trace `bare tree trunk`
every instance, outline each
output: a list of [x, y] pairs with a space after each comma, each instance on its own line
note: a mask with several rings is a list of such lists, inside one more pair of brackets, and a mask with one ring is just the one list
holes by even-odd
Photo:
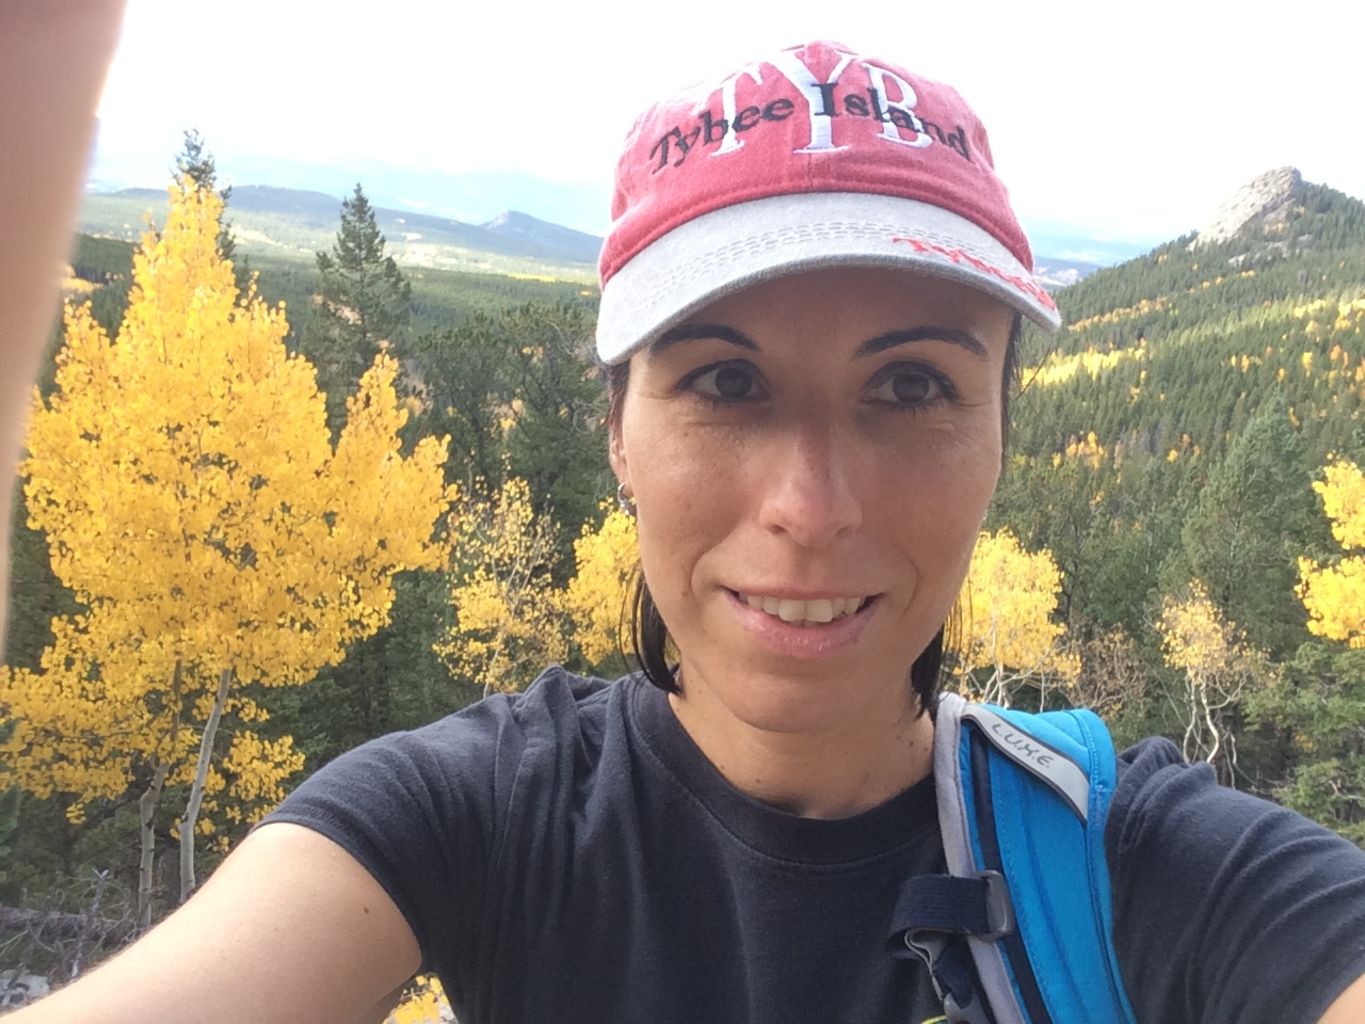
[[153, 873], [155, 840], [153, 822], [155, 807], [160, 797], [169, 769], [169, 762], [160, 761], [155, 770], [153, 778], [139, 800], [140, 842], [138, 905], [138, 925], [145, 929], [150, 927], [152, 912]]
[[1187, 671], [1185, 680], [1186, 692], [1186, 707], [1181, 710], [1185, 716], [1185, 730], [1182, 745], [1182, 755], [1186, 761], [1192, 760], [1198, 748], [1196, 731], [1198, 726], [1197, 707], [1197, 684], [1192, 680]]
[[194, 839], [196, 822], [202, 804], [207, 773], [212, 757], [212, 748], [234, 670], [229, 667], [222, 670], [213, 708], [202, 736], [197, 766], [185, 815], [181, 823], [180, 854], [181, 882], [180, 903], [187, 901], [195, 887], [194, 860]]
[[[150, 784], [139, 799], [140, 847], [138, 905], [138, 923], [145, 930], [151, 926], [155, 844], [154, 813], [170, 769], [170, 762], [159, 759]], [[171, 735], [172, 752], [176, 749], [181, 718], [181, 693], [183, 661], [177, 658], [173, 671], [171, 685], [174, 713]]]
[[1201, 702], [1203, 716], [1211, 738], [1211, 746], [1204, 760], [1210, 764], [1214, 764], [1221, 748], [1221, 732], [1219, 727], [1215, 722], [1212, 709], [1209, 702], [1206, 690], [1201, 687]]

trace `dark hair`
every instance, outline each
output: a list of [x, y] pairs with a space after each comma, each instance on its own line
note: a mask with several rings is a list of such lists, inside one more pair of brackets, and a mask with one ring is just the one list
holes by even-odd
[[[642, 572], [637, 568], [634, 592], [630, 604], [630, 636], [632, 652], [644, 675], [652, 684], [669, 693], [681, 692], [667, 654], [668, 631], [649, 590]], [[920, 701], [922, 711], [934, 708], [941, 682], [944, 651], [956, 649], [958, 629], [953, 614], [911, 665], [910, 682]], [[1023, 317], [1016, 312], [1013, 319], [1003, 365], [1001, 399], [1002, 462], [1007, 446], [1010, 426], [1009, 405], [1011, 390], [1019, 384], [1018, 349], [1022, 332]], [[614, 365], [599, 365], [599, 373], [607, 392], [609, 422], [615, 429], [619, 424], [629, 378], [629, 361], [623, 361]]]

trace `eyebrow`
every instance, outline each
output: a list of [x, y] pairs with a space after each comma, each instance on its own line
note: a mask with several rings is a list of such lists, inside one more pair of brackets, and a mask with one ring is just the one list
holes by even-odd
[[[989, 349], [976, 335], [959, 329], [935, 325], [925, 325], [909, 329], [888, 332], [863, 342], [855, 353], [855, 358], [864, 358], [903, 344], [925, 341], [945, 341], [959, 346], [981, 358], [989, 358]], [[670, 329], [649, 345], [649, 352], [653, 355], [678, 342], [706, 339], [722, 340], [747, 351], [759, 351], [759, 346], [745, 334], [728, 326], [717, 324], [688, 324]]]
[[981, 358], [989, 358], [989, 349], [982, 340], [972, 333], [955, 328], [933, 325], [926, 325], [906, 330], [893, 331], [880, 335], [861, 344], [855, 354], [859, 358], [873, 355], [902, 344], [924, 341], [945, 341], [959, 346]]
[[739, 331], [724, 325], [716, 324], [690, 324], [676, 327], [666, 332], [648, 346], [651, 356], [676, 343], [691, 340], [712, 339], [723, 340], [739, 348], [750, 351], [758, 351], [759, 347], [754, 341]]

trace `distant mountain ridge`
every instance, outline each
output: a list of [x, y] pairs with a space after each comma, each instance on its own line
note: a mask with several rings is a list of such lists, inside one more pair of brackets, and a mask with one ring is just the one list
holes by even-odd
[[[531, 210], [559, 210], [566, 220], [583, 223], [590, 202], [605, 210], [606, 197], [595, 198], [586, 187], [543, 181], [526, 176], [450, 175], [377, 167], [361, 178], [396, 260], [406, 265], [489, 272], [528, 273], [591, 280], [602, 238], [532, 213], [518, 205], [523, 199]], [[328, 247], [339, 224], [340, 194], [308, 187], [234, 184], [227, 217], [235, 223], [243, 251], [262, 250], [300, 257]], [[1098, 238], [1073, 225], [1042, 221], [1027, 226], [1034, 245], [1036, 279], [1052, 291], [1080, 280], [1097, 269], [1132, 257], [1156, 244]], [[89, 194], [80, 230], [96, 235], [136, 240], [142, 230], [143, 210], [164, 205], [164, 192], [146, 188], [109, 188], [110, 178], [104, 187]], [[288, 162], [250, 168], [261, 175], [274, 172], [283, 183], [332, 182], [340, 173]], [[508, 202], [501, 210], [490, 204]]]
[[[593, 277], [602, 239], [516, 211], [506, 211], [485, 224], [470, 224], [448, 217], [375, 206], [376, 221], [395, 259], [405, 265], [488, 272], [527, 273], [587, 280]], [[246, 184], [232, 189], [227, 213], [245, 253], [257, 250], [311, 259], [314, 252], [330, 248], [340, 224], [341, 198], [315, 191]], [[131, 188], [87, 195], [78, 229], [92, 235], [135, 241], [143, 231], [145, 212], [164, 210], [165, 193], [155, 189]]]
[[1305, 184], [1299, 171], [1292, 167], [1282, 167], [1264, 173], [1241, 187], [1222, 203], [1210, 221], [1198, 231], [1192, 248], [1214, 245], [1232, 238], [1254, 224], [1262, 228], [1282, 228], [1292, 218], [1296, 203], [1303, 196]]

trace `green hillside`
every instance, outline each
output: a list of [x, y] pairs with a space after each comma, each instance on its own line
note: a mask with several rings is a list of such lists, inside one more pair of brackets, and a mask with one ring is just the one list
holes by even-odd
[[[489, 312], [527, 302], [578, 302], [596, 294], [595, 286], [575, 280], [544, 280], [541, 275], [472, 272], [438, 268], [408, 268], [407, 275], [413, 286], [412, 314], [415, 331], [442, 329], [458, 323], [472, 312]], [[134, 246], [133, 242], [81, 234], [76, 239], [71, 262], [75, 276], [101, 286], [91, 293], [96, 318], [111, 332], [115, 330], [126, 300]], [[271, 303], [286, 302], [292, 334], [297, 335], [306, 322], [319, 281], [313, 251], [303, 257], [263, 252], [243, 246], [250, 269], [259, 272], [258, 286], [263, 297]], [[324, 249], [332, 243], [329, 236], [319, 246]]]
[[1340, 558], [1313, 484], [1334, 456], [1365, 462], [1365, 204], [1321, 185], [1304, 185], [1283, 221], [1252, 224], [1227, 242], [1201, 246], [1191, 235], [1092, 276], [1057, 295], [1068, 326], [1054, 338], [1028, 332], [1010, 454], [988, 527], [1010, 526], [1029, 548], [1048, 547], [1065, 573], [1062, 613], [1073, 639], [1090, 646], [1119, 635], [1132, 659], [1137, 699], [1125, 701], [1120, 732], [1130, 738], [1155, 729], [1182, 739], [1183, 678], [1164, 663], [1156, 625], [1163, 601], [1198, 579], [1262, 661], [1242, 679], [1237, 697], [1217, 715], [1234, 748], [1220, 751], [1220, 770], [1228, 781], [1290, 800], [1362, 840], [1365, 749], [1358, 723], [1365, 718], [1365, 654], [1311, 636], [1296, 590], [1299, 557]]

